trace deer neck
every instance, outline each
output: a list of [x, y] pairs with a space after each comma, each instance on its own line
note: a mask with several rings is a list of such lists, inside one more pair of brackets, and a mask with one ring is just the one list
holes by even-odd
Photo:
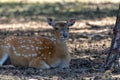
[[67, 51], [68, 49], [67, 48], [66, 41], [64, 40], [57, 39], [55, 42], [55, 48], [56, 52], [61, 54], [65, 54], [69, 51]]
[[56, 45], [57, 45], [61, 46], [66, 45], [66, 40], [64, 39], [59, 39], [59, 38], [55, 40]]

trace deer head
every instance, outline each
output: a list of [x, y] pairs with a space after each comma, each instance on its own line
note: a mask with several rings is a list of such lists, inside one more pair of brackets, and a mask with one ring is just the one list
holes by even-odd
[[54, 34], [56, 39], [60, 39], [64, 40], [69, 38], [69, 30], [70, 26], [71, 26], [75, 23], [75, 19], [69, 19], [69, 20], [65, 22], [55, 21], [51, 18], [48, 18], [47, 21], [49, 25], [53, 27], [54, 31]]

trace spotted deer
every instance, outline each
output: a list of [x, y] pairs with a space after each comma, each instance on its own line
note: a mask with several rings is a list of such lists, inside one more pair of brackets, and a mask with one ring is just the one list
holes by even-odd
[[40, 36], [27, 37], [25, 36], [14, 36], [8, 37], [3, 40], [0, 45], [0, 65], [3, 65], [8, 58], [10, 59], [12, 65], [16, 66], [31, 67], [44, 69], [57, 68], [55, 67], [64, 68], [68, 68], [71, 58], [69, 53], [68, 50], [66, 43], [66, 39], [68, 39], [69, 35], [69, 30], [70, 26], [71, 26], [75, 23], [75, 19], [71, 19], [65, 22], [59, 21], [54, 21], [53, 19], [49, 18], [48, 17], [47, 21], [49, 25], [53, 27], [53, 31], [55, 39], [54, 40], [46, 38], [44, 38]]

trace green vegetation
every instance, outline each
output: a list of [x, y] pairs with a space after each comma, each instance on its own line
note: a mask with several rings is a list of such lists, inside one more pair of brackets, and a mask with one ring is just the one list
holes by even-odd
[[6, 22], [10, 22], [10, 19], [15, 18], [13, 19], [20, 20], [22, 18], [26, 20], [39, 20], [44, 21], [46, 17], [54, 17], [56, 19], [66, 19], [70, 17], [74, 17], [78, 19], [78, 20], [85, 19], [91, 19], [107, 17], [107, 16], [110, 17], [115, 16], [117, 11], [118, 4], [112, 3], [105, 3], [101, 4], [97, 5], [99, 4], [85, 3], [74, 3], [74, 2], [62, 4], [60, 3], [24, 3], [20, 2], [22, 3], [0, 3], [0, 20], [3, 19], [1, 20], [5, 19], [3, 20], [9, 20]]

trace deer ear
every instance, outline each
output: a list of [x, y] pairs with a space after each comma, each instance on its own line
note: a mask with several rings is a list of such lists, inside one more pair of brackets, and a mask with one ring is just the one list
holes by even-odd
[[67, 21], [67, 25], [70, 26], [71, 26], [75, 23], [76, 19], [70, 19]]
[[55, 25], [55, 21], [51, 18], [47, 18], [47, 21], [49, 25], [54, 26]]

